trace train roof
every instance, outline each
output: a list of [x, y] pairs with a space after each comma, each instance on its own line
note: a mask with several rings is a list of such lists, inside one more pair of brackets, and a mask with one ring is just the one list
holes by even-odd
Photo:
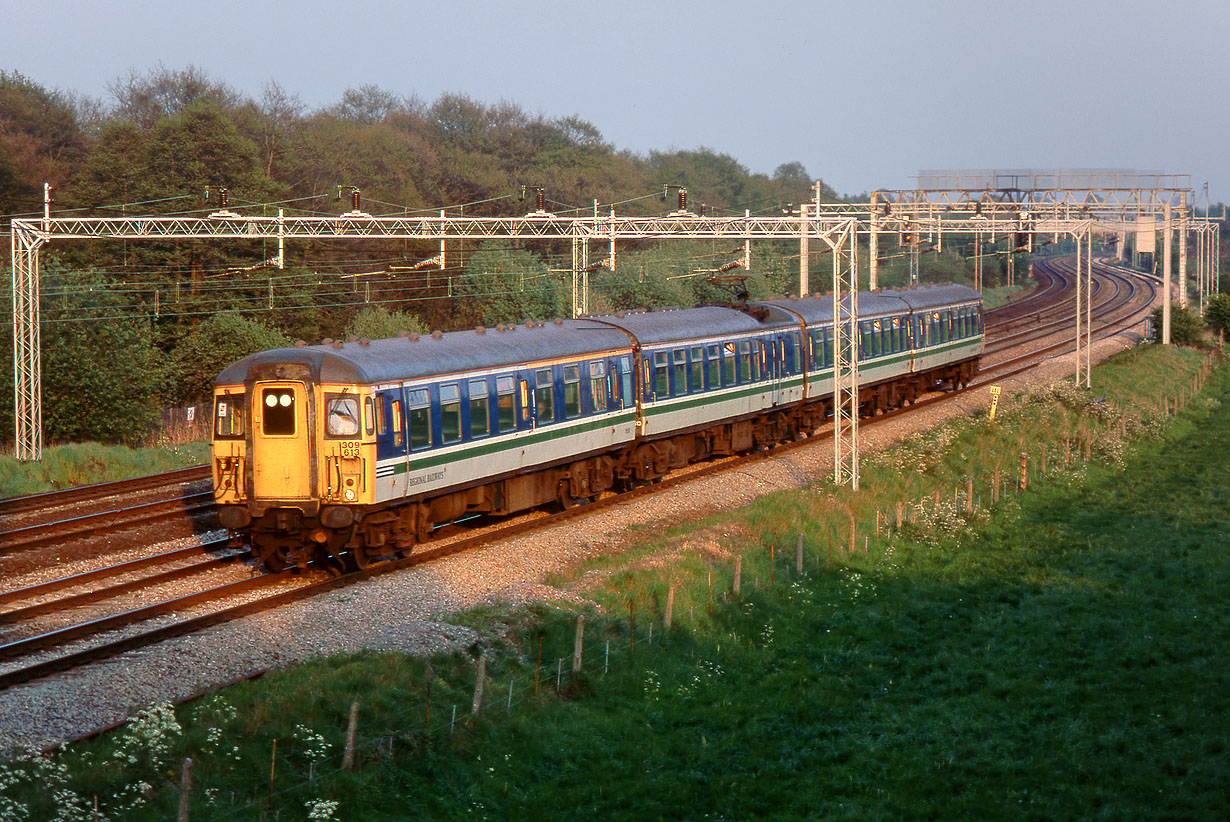
[[[977, 291], [962, 285], [924, 285], [913, 289], [883, 289], [875, 291], [860, 291], [858, 302], [858, 313], [861, 318], [906, 313], [912, 310], [929, 310], [937, 307], [981, 300]], [[831, 294], [812, 297], [766, 300], [758, 303], [782, 308], [800, 314], [809, 325], [831, 323], [833, 318]]]
[[[832, 322], [832, 299], [822, 296], [788, 300], [769, 300], [750, 304], [748, 311], [716, 306], [626, 313], [486, 329], [274, 349], [250, 355], [230, 365], [216, 378], [216, 385], [243, 384], [252, 368], [282, 364], [307, 366], [315, 382], [377, 384], [528, 364], [541, 361], [583, 356], [631, 348], [633, 337], [642, 345], [690, 341], [702, 337], [734, 336], [793, 326], [796, 313], [810, 324]], [[979, 293], [965, 286], [949, 285], [859, 293], [860, 316], [875, 316], [977, 301]]]
[[773, 309], [761, 320], [741, 310], [716, 306], [704, 306], [693, 308], [659, 310], [594, 316], [594, 320], [616, 326], [632, 334], [642, 346], [691, 340], [700, 337], [714, 337], [750, 334], [768, 329], [790, 326], [795, 324], [793, 317], [777, 309]]
[[625, 333], [609, 326], [582, 319], [530, 325], [506, 326], [502, 332], [497, 329], [471, 330], [424, 335], [273, 349], [250, 355], [229, 366], [215, 379], [218, 386], [243, 383], [251, 368], [262, 365], [295, 364], [308, 366], [314, 380], [325, 383], [354, 383], [377, 384], [445, 374], [474, 371], [630, 348], [631, 342]]

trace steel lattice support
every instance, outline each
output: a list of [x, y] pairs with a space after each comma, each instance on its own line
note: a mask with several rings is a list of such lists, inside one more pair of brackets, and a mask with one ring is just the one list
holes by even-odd
[[[833, 408], [834, 482], [839, 485], [848, 485], [857, 491], [859, 482], [859, 453], [858, 430], [859, 404], [858, 339], [858, 302], [857, 245], [851, 235], [848, 244], [844, 235], [838, 243], [830, 242], [834, 257], [832, 298], [834, 322], [834, 403]], [[841, 257], [848, 257], [844, 266]]]
[[39, 249], [43, 241], [31, 228], [17, 226], [14, 220], [11, 238], [13, 281], [13, 329], [14, 351], [16, 453], [17, 459], [25, 461], [42, 459], [42, 434], [40, 318]]
[[1075, 381], [1078, 386], [1090, 387], [1091, 355], [1092, 254], [1093, 234], [1091, 228], [1082, 231], [1073, 232], [1076, 242], [1076, 259], [1077, 263], [1075, 304], [1076, 324], [1076, 364]]

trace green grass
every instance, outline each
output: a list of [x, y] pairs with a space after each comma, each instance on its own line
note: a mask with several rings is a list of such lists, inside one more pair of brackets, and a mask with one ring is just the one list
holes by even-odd
[[36, 462], [21, 462], [10, 456], [0, 456], [0, 498], [31, 494], [88, 484], [125, 479], [173, 470], [207, 462], [209, 443], [204, 441], [163, 447], [131, 448], [125, 446], [88, 443], [53, 446], [44, 449], [43, 460]]
[[[823, 486], [765, 496], [742, 510], [664, 529], [641, 529], [631, 551], [595, 560], [554, 581], [588, 598], [585, 670], [554, 693], [555, 661], [571, 653], [574, 611], [486, 606], [459, 620], [486, 635], [489, 680], [484, 718], [448, 734], [450, 708], [468, 714], [473, 676], [469, 653], [430, 661], [374, 653], [318, 661], [227, 690], [236, 718], [194, 721], [173, 750], [197, 758], [197, 818], [259, 818], [267, 803], [270, 750], [277, 739], [280, 775], [272, 807], [286, 818], [304, 818], [309, 798], [338, 798], [340, 819], [470, 818], [735, 819], [1020, 819], [1224, 819], [1230, 812], [1230, 676], [1224, 596], [1230, 576], [1224, 529], [1230, 446], [1230, 369], [1221, 369], [1181, 415], [1163, 425], [1153, 410], [1161, 385], [1184, 386], [1201, 362], [1195, 352], [1145, 347], [1095, 369], [1093, 395], [1062, 388], [1007, 402], [995, 424], [978, 415], [867, 461], [859, 494]], [[159, 786], [146, 819], [173, 813], [175, 757], [146, 765], [86, 767], [75, 750], [65, 758], [80, 793], [107, 796], [138, 775]], [[362, 768], [305, 785], [311, 742], [295, 725], [309, 725], [334, 745], [313, 774], [336, 768], [348, 705], [361, 700], [361, 737], [394, 736], [394, 755], [379, 755], [380, 743], [361, 748]], [[985, 501], [996, 464], [1014, 475], [1022, 449], [1030, 455], [1030, 490], [970, 515], [952, 490], [970, 476]], [[891, 511], [897, 499], [908, 500], [913, 519], [900, 533], [875, 536], [876, 511]], [[84, 747], [94, 762], [107, 762], [122, 742], [115, 736]], [[743, 593], [729, 596], [735, 555], [743, 558]], [[663, 608], [673, 583], [675, 628], [662, 631]], [[804, 574], [793, 571], [794, 547], [801, 532], [807, 554]], [[850, 514], [856, 518], [857, 551], [846, 555]], [[540, 639], [544, 662], [538, 695], [532, 691]], [[1084, 437], [1093, 439], [1091, 463], [1075, 456]], [[635, 623], [636, 652], [629, 651], [629, 601]], [[611, 643], [611, 672], [602, 674], [606, 641]], [[223, 749], [207, 740], [210, 727], [219, 727]], [[1043, 447], [1048, 453], [1047, 474], [1037, 473]], [[424, 723], [429, 681], [433, 716]], [[181, 722], [204, 709], [180, 708]], [[220, 791], [208, 808], [203, 789]], [[505, 713], [510, 680], [515, 704]]]

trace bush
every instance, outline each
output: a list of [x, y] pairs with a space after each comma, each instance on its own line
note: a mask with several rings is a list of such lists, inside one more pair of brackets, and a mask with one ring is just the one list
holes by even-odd
[[256, 321], [234, 313], [227, 313], [213, 316], [197, 325], [174, 352], [174, 380], [177, 403], [186, 405], [207, 400], [211, 396], [214, 379], [225, 367], [249, 354], [268, 349], [291, 345], [289, 337]]
[[[1179, 345], [1186, 345], [1197, 346], [1205, 343], [1205, 325], [1199, 314], [1195, 311], [1172, 304], [1171, 311], [1171, 343]], [[1163, 308], [1159, 307], [1151, 311], [1151, 319], [1154, 341], [1161, 341], [1163, 321], [1162, 316]]]

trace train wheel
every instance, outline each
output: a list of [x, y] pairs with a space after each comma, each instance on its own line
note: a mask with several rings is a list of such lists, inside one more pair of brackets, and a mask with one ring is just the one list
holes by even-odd
[[269, 536], [261, 538], [254, 538], [254, 543], [259, 559], [259, 564], [270, 572], [276, 573], [285, 569], [289, 564], [290, 553], [294, 545], [291, 539]]
[[355, 567], [359, 570], [365, 570], [370, 567], [373, 561], [373, 557], [368, 548], [364, 544], [359, 544], [352, 549], [352, 560]]

